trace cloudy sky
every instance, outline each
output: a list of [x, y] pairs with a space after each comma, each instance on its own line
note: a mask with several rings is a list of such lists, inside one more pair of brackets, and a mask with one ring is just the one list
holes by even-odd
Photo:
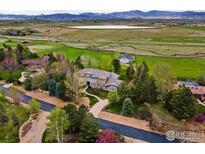
[[[146, 11], [151, 10], [170, 10], [179, 11], [190, 10], [201, 11], [205, 10], [205, 4], [204, 0], [0, 0], [0, 13], [19, 14], [49, 14], [59, 12], [63, 13], [66, 12], [72, 13], [91, 12], [110, 12], [119, 11], [138, 10], [142, 10]], [[57, 11], [55, 10], [57, 10], [62, 10], [61, 11]], [[65, 10], [67, 11], [62, 11], [63, 10]]]

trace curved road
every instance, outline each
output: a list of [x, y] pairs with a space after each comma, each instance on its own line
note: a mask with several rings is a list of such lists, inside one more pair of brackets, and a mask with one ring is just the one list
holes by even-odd
[[[170, 143], [165, 137], [165, 135], [162, 135], [157, 133], [151, 132], [144, 130], [139, 129], [124, 125], [108, 121], [97, 118], [96, 119], [97, 121], [101, 127], [101, 128], [106, 129], [111, 129], [122, 134], [123, 135], [137, 139], [152, 143]], [[46, 102], [39, 100], [38, 100], [41, 106], [41, 108], [42, 110], [50, 112], [55, 106], [47, 102]], [[22, 92], [19, 91], [20, 99], [23, 102], [27, 104], [31, 98], [31, 97], [26, 95]], [[10, 90], [9, 88], [7, 89], [0, 86], [0, 90], [4, 90], [7, 96], [10, 96]], [[180, 142], [179, 140], [175, 140], [174, 143], [176, 143]]]

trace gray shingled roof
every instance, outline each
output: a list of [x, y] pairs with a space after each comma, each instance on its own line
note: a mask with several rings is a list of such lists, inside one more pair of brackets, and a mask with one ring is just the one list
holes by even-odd
[[115, 73], [102, 70], [90, 68], [86, 68], [79, 71], [79, 73], [80, 76], [90, 75], [92, 77], [100, 79], [106, 79], [111, 77], [114, 78], [118, 78], [119, 76], [119, 75]]

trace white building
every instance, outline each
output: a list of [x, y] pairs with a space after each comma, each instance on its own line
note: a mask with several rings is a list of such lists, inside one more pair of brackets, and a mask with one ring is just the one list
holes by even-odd
[[135, 56], [127, 54], [125, 54], [118, 58], [118, 59], [120, 62], [121, 63], [127, 64], [134, 61], [135, 60]]
[[108, 91], [116, 91], [118, 87], [122, 82], [122, 81], [118, 79], [119, 77], [120, 76], [115, 73], [102, 70], [90, 68], [86, 68], [81, 70], [77, 73], [79, 73], [80, 81], [81, 86], [88, 86], [92, 88], [102, 89]]

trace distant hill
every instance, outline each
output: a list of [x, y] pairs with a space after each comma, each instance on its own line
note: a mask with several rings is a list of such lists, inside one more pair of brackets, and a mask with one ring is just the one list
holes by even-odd
[[159, 11], [155, 10], [147, 12], [140, 11], [138, 10], [133, 10], [135, 11], [120, 12], [106, 13], [108, 14], [102, 13], [83, 13], [76, 15], [77, 14], [61, 13], [45, 15], [35, 15], [37, 16], [31, 15], [12, 15], [0, 14], [0, 20], [34, 20], [32, 19], [41, 20], [62, 21], [77, 20], [77, 21], [84, 20], [104, 20], [123, 19], [205, 19], [205, 12], [186, 11], [182, 12], [166, 11]]

